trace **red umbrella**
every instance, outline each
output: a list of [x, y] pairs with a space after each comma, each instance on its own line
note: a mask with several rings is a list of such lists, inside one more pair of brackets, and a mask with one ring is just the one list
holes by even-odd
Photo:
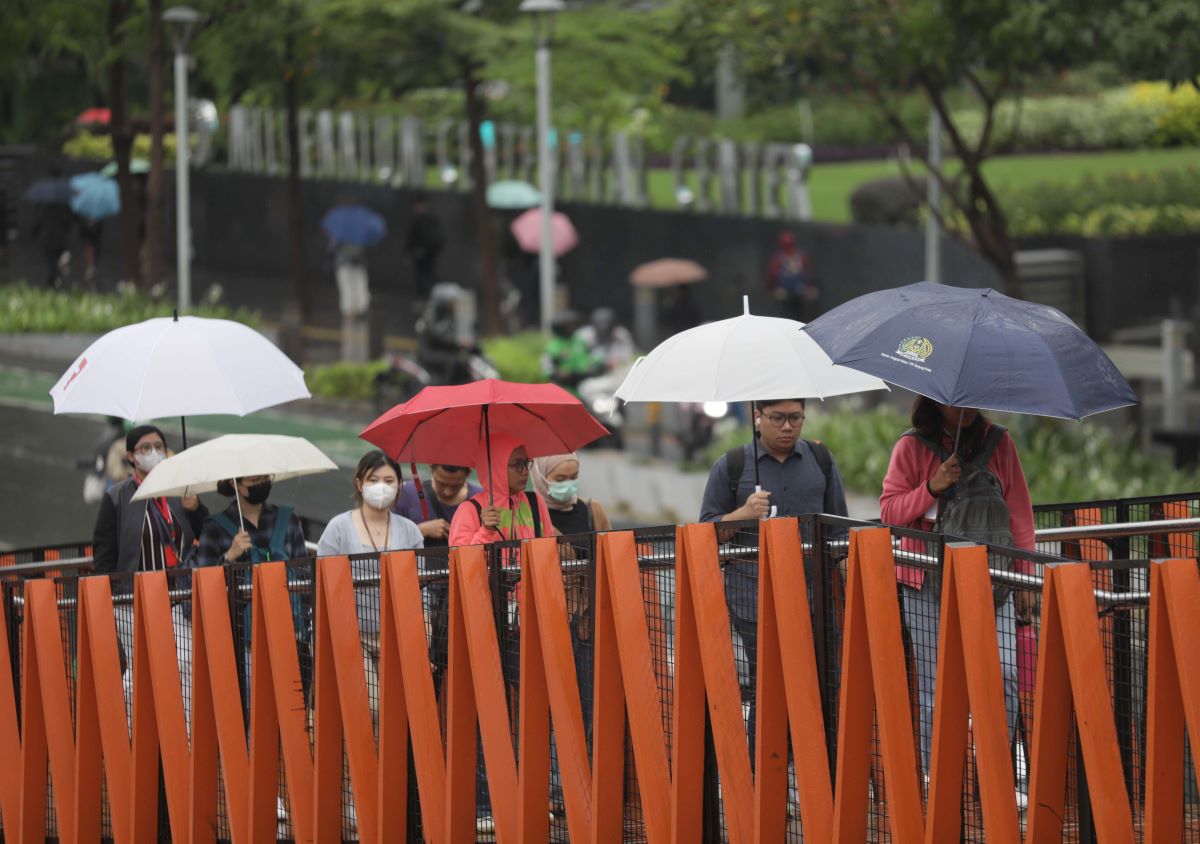
[[609, 433], [574, 396], [555, 384], [527, 384], [488, 379], [461, 385], [426, 387], [412, 399], [387, 411], [361, 432], [360, 437], [377, 446], [398, 462], [414, 461], [455, 465], [474, 465], [481, 444], [490, 444], [492, 434], [505, 433], [518, 439], [531, 457], [569, 453]]
[[[526, 252], [537, 253], [540, 249], [542, 234], [542, 217], [540, 209], [534, 208], [523, 213], [510, 223], [510, 230], [521, 249]], [[579, 242], [578, 234], [568, 217], [560, 212], [554, 212], [551, 218], [551, 240], [554, 253], [558, 258], [575, 248]]]
[[94, 107], [85, 110], [78, 115], [75, 122], [80, 125], [108, 125], [111, 121], [111, 110], [107, 108]]

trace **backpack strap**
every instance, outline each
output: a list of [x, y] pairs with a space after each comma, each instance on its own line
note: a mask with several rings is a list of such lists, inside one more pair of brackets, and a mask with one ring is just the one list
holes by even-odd
[[730, 497], [733, 509], [737, 509], [739, 505], [737, 498], [738, 489], [745, 465], [745, 446], [738, 446], [727, 451], [725, 455]]
[[[542, 537], [540, 510], [538, 506], [537, 495], [534, 491], [526, 490], [525, 495], [531, 509], [535, 537]], [[465, 503], [471, 504], [477, 512], [477, 518], [481, 518], [482, 510], [481, 504], [472, 497], [467, 499]]]
[[287, 534], [293, 512], [292, 506], [287, 505], [277, 507], [276, 518], [271, 537], [269, 541], [268, 552], [272, 560], [288, 560], [286, 544]]
[[830, 483], [833, 475], [833, 459], [828, 446], [819, 440], [804, 440], [808, 445], [818, 466], [822, 472], [825, 484], [822, 497], [825, 512], [832, 512], [832, 504], [829, 498], [831, 487]]
[[996, 424], [992, 424], [989, 428], [982, 447], [979, 453], [973, 462], [977, 466], [986, 469], [989, 461], [1003, 435], [1005, 434], [1007, 429], [1000, 425]]
[[901, 436], [910, 436], [916, 439], [924, 445], [937, 456], [940, 461], [944, 462], [949, 459], [950, 455], [941, 444], [934, 441], [915, 430], [910, 428]]
[[538, 505], [538, 501], [537, 492], [530, 490], [526, 490], [525, 495], [531, 509], [535, 537], [542, 537], [540, 509]]
[[224, 512], [212, 513], [211, 517], [229, 536], [231, 538], [235, 537], [238, 532], [238, 528]]

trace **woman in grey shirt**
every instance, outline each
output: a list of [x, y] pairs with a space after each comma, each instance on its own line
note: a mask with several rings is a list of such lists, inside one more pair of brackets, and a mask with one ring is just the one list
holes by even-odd
[[[318, 556], [377, 555], [381, 552], [423, 548], [423, 537], [416, 523], [389, 510], [399, 490], [399, 472], [395, 464], [381, 451], [373, 450], [361, 457], [355, 472], [354, 491], [355, 508], [336, 516], [329, 522], [318, 543]], [[378, 556], [350, 561], [353, 578], [372, 578], [372, 585], [355, 585], [358, 621], [364, 652], [364, 664], [373, 714], [377, 713], [378, 699], [379, 623], [380, 609], [378, 577], [380, 572]]]

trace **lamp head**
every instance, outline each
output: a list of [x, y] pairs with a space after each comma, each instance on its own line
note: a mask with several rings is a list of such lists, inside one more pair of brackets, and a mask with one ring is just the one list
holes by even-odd
[[163, 14], [163, 20], [170, 27], [173, 41], [177, 52], [184, 52], [194, 27], [201, 19], [201, 14], [193, 8], [181, 5], [169, 8]]

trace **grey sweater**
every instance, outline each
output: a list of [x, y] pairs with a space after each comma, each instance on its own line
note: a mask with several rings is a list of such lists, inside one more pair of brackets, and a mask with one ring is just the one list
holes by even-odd
[[[371, 554], [377, 550], [361, 540], [358, 530], [357, 509], [336, 515], [327, 525], [318, 543], [317, 556], [331, 556]], [[392, 513], [387, 547], [378, 549], [382, 551], [409, 550], [422, 548], [424, 544], [423, 536], [415, 523], [405, 517]], [[355, 586], [357, 610], [361, 633], [378, 633], [380, 605], [378, 586]], [[378, 559], [351, 560], [351, 575], [356, 578], [379, 576]]]

